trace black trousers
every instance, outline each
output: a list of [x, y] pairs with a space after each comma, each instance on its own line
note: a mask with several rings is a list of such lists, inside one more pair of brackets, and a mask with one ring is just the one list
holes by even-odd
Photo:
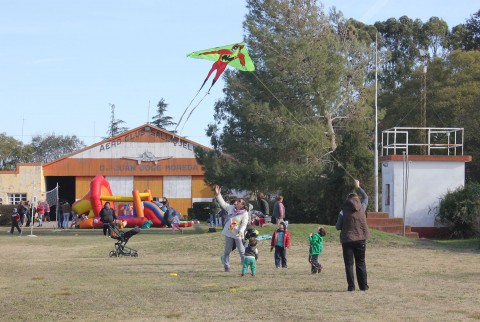
[[349, 291], [354, 291], [355, 287], [353, 267], [355, 263], [355, 265], [358, 285], [360, 290], [368, 290], [367, 275], [366, 265], [365, 261], [366, 243], [365, 239], [360, 241], [348, 242], [342, 244], [344, 262], [345, 266], [346, 277]]
[[103, 223], [103, 233], [106, 237], [107, 236], [107, 232], [108, 232], [108, 236], [111, 236], [111, 230], [112, 232], [111, 225], [113, 224], [109, 223]]
[[14, 232], [15, 227], [17, 229], [20, 234], [21, 232], [21, 228], [20, 230], [19, 223], [17, 221], [13, 220], [12, 223], [10, 233], [13, 234]]

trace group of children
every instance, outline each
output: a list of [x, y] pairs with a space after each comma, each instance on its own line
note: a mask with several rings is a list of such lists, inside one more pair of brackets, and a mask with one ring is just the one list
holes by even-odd
[[[290, 246], [290, 233], [287, 228], [287, 224], [283, 221], [278, 224], [278, 228], [274, 232], [271, 239], [271, 246], [270, 251], [275, 250], [274, 255], [275, 265], [277, 269], [281, 268], [287, 268], [287, 262], [286, 251]], [[250, 226], [246, 228], [244, 244], [245, 242], [245, 253], [241, 276], [243, 277], [247, 274], [249, 267], [252, 276], [256, 276], [256, 262], [258, 258], [257, 239], [257, 235], [255, 229]], [[316, 233], [310, 233], [309, 238], [309, 253], [308, 260], [311, 265], [311, 274], [317, 274], [321, 272], [324, 267], [319, 263], [318, 258], [323, 249], [323, 238], [326, 234], [326, 230], [322, 227], [319, 227]]]

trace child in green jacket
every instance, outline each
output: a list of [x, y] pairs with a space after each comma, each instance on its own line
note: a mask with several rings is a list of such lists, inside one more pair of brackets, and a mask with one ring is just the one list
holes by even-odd
[[309, 238], [310, 245], [309, 252], [309, 261], [311, 264], [311, 273], [314, 274], [322, 272], [323, 267], [318, 261], [318, 255], [322, 252], [323, 248], [323, 238], [326, 234], [324, 227], [319, 227], [318, 232], [310, 233]]

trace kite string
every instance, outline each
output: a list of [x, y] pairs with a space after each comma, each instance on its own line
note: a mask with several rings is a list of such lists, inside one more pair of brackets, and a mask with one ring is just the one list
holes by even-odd
[[191, 105], [200, 92], [201, 88], [200, 90], [198, 90], [196, 94], [190, 102], [186, 108], [181, 116], [181, 117], [175, 128], [173, 132], [176, 133], [176, 131], [180, 124], [184, 116], [188, 109]]
[[205, 94], [201, 99], [192, 109], [187, 117], [187, 118], [184, 123], [180, 132], [180, 136], [183, 131], [184, 128], [190, 117], [194, 111], [202, 102], [209, 93], [209, 91], [205, 93]]
[[[285, 108], [285, 109], [300, 126], [313, 138], [316, 139], [316, 137], [304, 126], [288, 108], [278, 99], [275, 95], [266, 85], [256, 74], [256, 73], [251, 72], [255, 77], [277, 101], [281, 106]], [[336, 161], [339, 166], [345, 170], [346, 174], [355, 180], [356, 178], [343, 166], [341, 162], [332, 155], [332, 153], [329, 153], [329, 156]]]

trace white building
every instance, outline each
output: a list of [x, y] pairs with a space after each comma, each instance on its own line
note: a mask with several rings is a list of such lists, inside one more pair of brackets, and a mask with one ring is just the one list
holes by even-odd
[[[465, 163], [472, 160], [471, 156], [463, 156], [463, 129], [459, 128], [394, 128], [382, 132], [382, 155], [380, 159], [382, 172], [382, 211], [389, 213], [390, 217], [403, 218], [406, 225], [410, 225], [413, 232], [418, 232], [421, 237], [434, 237], [442, 234], [445, 230], [436, 220], [437, 209], [441, 198], [449, 192], [461, 187], [465, 184]], [[414, 143], [422, 140], [422, 133], [425, 139], [423, 143]]]

